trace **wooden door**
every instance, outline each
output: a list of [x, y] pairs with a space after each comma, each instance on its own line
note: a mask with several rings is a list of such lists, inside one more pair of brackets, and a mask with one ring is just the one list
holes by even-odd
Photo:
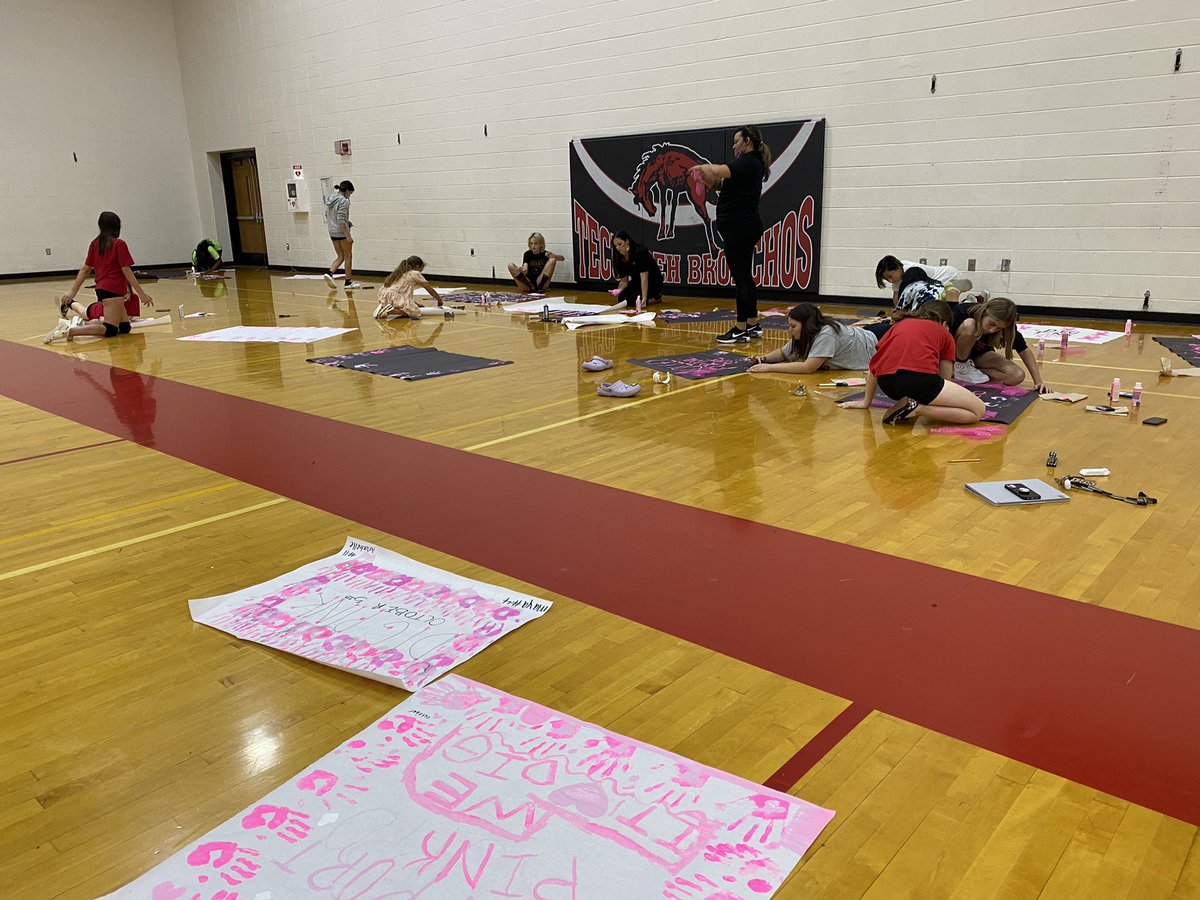
[[266, 244], [262, 210], [262, 203], [256, 161], [254, 157], [230, 159], [230, 165], [235, 203], [235, 212], [240, 248], [246, 256], [261, 256], [264, 262], [266, 257]]

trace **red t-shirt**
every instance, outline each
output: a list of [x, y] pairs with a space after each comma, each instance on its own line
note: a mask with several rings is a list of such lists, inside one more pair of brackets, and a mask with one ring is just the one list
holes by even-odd
[[941, 360], [953, 363], [956, 358], [955, 343], [948, 330], [938, 322], [925, 319], [905, 318], [890, 328], [879, 342], [875, 354], [870, 363], [870, 372], [877, 376], [888, 375], [904, 370], [920, 373], [939, 374]]
[[119, 238], [114, 239], [106, 254], [100, 255], [97, 237], [90, 244], [85, 263], [94, 270], [96, 288], [118, 294], [125, 294], [129, 288], [122, 270], [123, 267], [132, 267], [134, 262], [126, 243]]

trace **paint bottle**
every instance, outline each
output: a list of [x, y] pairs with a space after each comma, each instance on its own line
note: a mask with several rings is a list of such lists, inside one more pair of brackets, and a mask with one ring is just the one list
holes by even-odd
[[1120, 398], [1120, 377], [1114, 377], [1110, 391], [1110, 403], [1114, 405], [1117, 403]]
[[1044, 337], [1039, 339], [1038, 344], [1038, 356], [1041, 357], [1044, 355], [1045, 349], [1045, 341]]
[[1127, 337], [1131, 334], [1132, 328], [1132, 319], [1127, 319], [1125, 326], [1124, 333]]
[[1062, 329], [1061, 334], [1061, 349], [1065, 352], [1068, 348], [1068, 342], [1069, 342], [1067, 329]]
[[1134, 384], [1132, 395], [1132, 408], [1138, 408], [1141, 406], [1142, 390], [1143, 390], [1142, 383], [1139, 381]]
[[546, 322], [550, 321], [550, 316], [549, 309], [548, 305], [544, 305], [542, 313], [542, 321]]

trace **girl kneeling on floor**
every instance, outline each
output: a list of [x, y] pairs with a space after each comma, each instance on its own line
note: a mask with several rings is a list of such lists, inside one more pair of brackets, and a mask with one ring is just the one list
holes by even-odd
[[880, 340], [870, 364], [864, 396], [861, 400], [844, 402], [838, 405], [850, 409], [869, 408], [878, 388], [888, 396], [898, 399], [883, 417], [884, 424], [898, 424], [915, 416], [923, 416], [940, 421], [963, 425], [977, 423], [985, 413], [985, 404], [967, 389], [951, 381], [956, 354], [955, 342], [950, 333], [951, 311], [943, 301], [929, 301], [914, 313], [901, 318]]
[[95, 336], [110, 337], [131, 332], [131, 325], [126, 303], [139, 293], [142, 302], [151, 303], [151, 299], [139, 284], [132, 270], [134, 262], [126, 243], [120, 239], [121, 221], [117, 214], [106, 210], [98, 218], [99, 235], [90, 244], [85, 261], [81, 267], [71, 288], [59, 300], [60, 315], [64, 316], [75, 308], [75, 297], [89, 274], [94, 273], [97, 302], [103, 305], [103, 316], [99, 320], [72, 326], [64, 317], [43, 339], [44, 343], [50, 343], [61, 337], [71, 340], [80, 336]]
[[374, 313], [374, 318], [381, 319], [391, 316], [403, 316], [415, 319], [421, 318], [423, 311], [433, 312], [438, 310], [424, 309], [417, 304], [414, 293], [419, 289], [424, 289], [440, 308], [445, 304], [435, 289], [425, 279], [422, 274], [426, 264], [419, 256], [414, 255], [405, 259], [387, 276], [379, 295], [379, 302]]

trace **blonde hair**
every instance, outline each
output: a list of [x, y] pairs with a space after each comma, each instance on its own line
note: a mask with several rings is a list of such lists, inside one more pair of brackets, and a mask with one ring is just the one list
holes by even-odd
[[[999, 350], [1002, 346], [1006, 359], [1012, 359], [1018, 316], [1017, 305], [1008, 298], [996, 297], [976, 305], [971, 313], [975, 323], [978, 339], [984, 340], [993, 350]], [[983, 316], [989, 316], [1001, 322], [1004, 326], [1000, 331], [990, 335], [984, 335], [982, 323]]]
[[420, 271], [424, 269], [425, 263], [419, 256], [413, 255], [401, 261], [397, 267], [385, 278], [384, 287], [392, 286], [404, 275], [410, 271]]
[[527, 241], [527, 245], [536, 241], [542, 245], [544, 249], [546, 245], [545, 237], [539, 232], [532, 232]]

